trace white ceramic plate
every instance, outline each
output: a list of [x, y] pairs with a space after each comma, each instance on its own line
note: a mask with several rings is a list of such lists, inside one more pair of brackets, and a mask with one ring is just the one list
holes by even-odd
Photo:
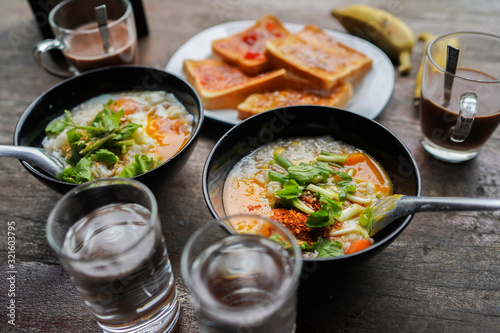
[[[327, 34], [344, 44], [363, 53], [372, 59], [373, 65], [361, 82], [355, 85], [353, 98], [342, 108], [373, 119], [384, 109], [392, 94], [394, 83], [394, 67], [388, 57], [376, 46], [360, 38], [345, 33], [323, 29]], [[207, 29], [194, 36], [181, 46], [170, 59], [166, 67], [167, 71], [186, 79], [183, 70], [183, 63], [185, 59], [199, 60], [208, 58], [212, 55], [211, 42], [217, 39], [226, 37], [244, 30], [254, 24], [253, 20], [227, 22]], [[237, 111], [230, 109], [205, 110], [205, 116], [222, 122], [234, 125], [242, 121], [237, 118]], [[285, 23], [286, 28], [291, 32], [296, 32], [304, 27], [299, 24]]]

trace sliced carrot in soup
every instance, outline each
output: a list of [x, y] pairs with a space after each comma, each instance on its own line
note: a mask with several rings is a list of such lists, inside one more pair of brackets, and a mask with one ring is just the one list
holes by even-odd
[[362, 239], [352, 242], [348, 249], [343, 253], [345, 254], [351, 254], [365, 249], [371, 246], [371, 242], [369, 240], [365, 239]]

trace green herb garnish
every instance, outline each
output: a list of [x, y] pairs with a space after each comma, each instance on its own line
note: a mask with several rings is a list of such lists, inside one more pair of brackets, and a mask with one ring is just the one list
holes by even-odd
[[315, 167], [314, 165], [310, 164], [300, 163], [302, 164], [295, 166], [288, 167], [289, 177], [295, 179], [298, 183], [303, 185], [309, 183], [317, 184], [317, 183], [326, 181], [329, 175], [329, 173], [320, 168]]
[[294, 179], [288, 179], [283, 185], [283, 189], [276, 192], [276, 196], [280, 198], [279, 204], [286, 208], [290, 209], [290, 208], [294, 207], [306, 213], [310, 214], [315, 212], [298, 198], [302, 193], [304, 188], [297, 183]]
[[370, 207], [366, 207], [360, 215], [359, 220], [359, 225], [365, 229], [369, 235], [373, 227], [373, 207], [368, 206]]
[[341, 250], [343, 245], [341, 241], [334, 241], [320, 237], [317, 241], [311, 244], [304, 242], [299, 242], [299, 246], [303, 251], [307, 251], [312, 252], [317, 251], [318, 253], [317, 258], [326, 258], [337, 257], [343, 255]]
[[94, 160], [109, 163], [115, 163], [119, 162], [119, 159], [117, 155], [110, 151], [106, 149], [99, 149], [93, 154], [91, 154], [91, 158]]
[[64, 169], [61, 175], [62, 179], [70, 183], [81, 184], [92, 180], [90, 168], [90, 162], [91, 164], [90, 158], [86, 157], [81, 159], [80, 159], [76, 166]]
[[306, 222], [306, 226], [311, 227], [322, 227], [326, 226], [333, 225], [338, 217], [341, 215], [342, 209], [342, 203], [328, 198], [320, 194], [319, 196], [322, 203], [321, 209], [311, 214], [308, 218]]
[[[72, 152], [67, 157], [66, 162], [71, 166], [61, 173], [60, 178], [65, 181], [73, 183], [82, 183], [92, 180], [90, 168], [92, 161], [110, 164], [118, 163], [120, 160], [119, 155], [125, 154], [130, 146], [134, 145], [135, 141], [132, 137], [133, 135], [141, 125], [130, 122], [121, 122], [124, 115], [123, 109], [116, 112], [109, 108], [113, 102], [111, 99], [94, 118], [88, 126], [84, 126], [76, 124], [70, 111], [65, 110], [65, 117], [58, 118], [51, 122], [45, 129], [47, 133], [57, 134], [67, 129], [66, 135]], [[120, 173], [119, 177], [132, 177], [136, 175], [141, 174], [159, 165], [159, 160], [150, 159], [145, 155], [140, 156], [136, 155], [133, 162], [131, 163]]]
[[131, 163], [126, 166], [119, 175], [119, 177], [128, 178], [138, 175], [142, 174], [156, 167], [161, 161], [149, 158], [145, 155], [139, 156], [138, 154], [134, 156], [135, 161]]
[[55, 119], [48, 124], [45, 129], [46, 133], [50, 133], [57, 134], [62, 132], [67, 126], [66, 122], [67, 118], [65, 117], [61, 117]]
[[320, 238], [317, 245], [316, 246], [316, 251], [318, 251], [318, 254], [317, 258], [326, 258], [337, 257], [342, 255], [342, 251], [341, 250], [343, 246], [343, 243], [339, 241], [333, 241], [328, 239]]

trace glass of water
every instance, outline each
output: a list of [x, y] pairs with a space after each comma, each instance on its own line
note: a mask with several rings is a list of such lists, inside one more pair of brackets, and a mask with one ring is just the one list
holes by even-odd
[[181, 267], [184, 280], [189, 289], [202, 332], [260, 332], [287, 333], [295, 331], [297, 292], [302, 262], [300, 249], [296, 241], [289, 231], [278, 223], [263, 217], [252, 215], [239, 215], [210, 221], [197, 230], [188, 241], [182, 254]]
[[179, 314], [179, 306], [176, 287], [161, 228], [155, 197], [149, 189], [137, 181], [113, 178], [98, 180], [81, 185], [64, 195], [57, 203], [50, 214], [46, 230], [48, 241], [96, 318], [103, 332], [169, 332], [175, 327]]

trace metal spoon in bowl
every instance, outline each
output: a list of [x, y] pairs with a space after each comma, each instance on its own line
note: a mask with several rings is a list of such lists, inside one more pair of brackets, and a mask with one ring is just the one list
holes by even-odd
[[29, 162], [37, 166], [48, 173], [52, 176], [57, 178], [57, 174], [63, 170], [65, 166], [63, 162], [59, 160], [43, 148], [31, 147], [26, 146], [4, 145], [0, 145], [0, 156], [16, 158], [22, 160]]
[[372, 236], [379, 231], [384, 228], [398, 218], [407, 215], [419, 212], [457, 211], [493, 210], [500, 210], [500, 199], [473, 198], [451, 197], [425, 197], [397, 195], [393, 195], [386, 198], [381, 199], [379, 203], [375, 205], [373, 212], [373, 227], [369, 235]]

